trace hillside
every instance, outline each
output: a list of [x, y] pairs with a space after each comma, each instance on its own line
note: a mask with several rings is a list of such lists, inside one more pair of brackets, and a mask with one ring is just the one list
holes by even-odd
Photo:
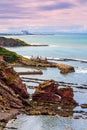
[[0, 47], [0, 56], [3, 56], [3, 60], [4, 60], [9, 63], [17, 62], [19, 59], [21, 57], [14, 52], [8, 50], [2, 47]]
[[12, 47], [23, 46], [29, 46], [29, 44], [27, 44], [27, 43], [23, 41], [18, 39], [8, 38], [4, 37], [0, 37], [0, 46]]

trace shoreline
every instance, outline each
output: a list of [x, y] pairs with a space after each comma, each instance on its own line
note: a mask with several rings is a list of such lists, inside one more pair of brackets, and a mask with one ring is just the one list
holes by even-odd
[[87, 60], [81, 59], [69, 58], [49, 58], [48, 56], [47, 60], [58, 61], [68, 61], [66, 62], [70, 61], [74, 61], [78, 62], [87, 63]]
[[17, 110], [19, 109], [10, 109], [12, 110], [8, 110], [4, 112], [0, 112], [0, 130], [4, 130], [5, 127], [6, 129], [6, 124], [7, 124], [9, 120], [14, 119], [16, 119], [17, 115], [18, 115], [21, 113]]

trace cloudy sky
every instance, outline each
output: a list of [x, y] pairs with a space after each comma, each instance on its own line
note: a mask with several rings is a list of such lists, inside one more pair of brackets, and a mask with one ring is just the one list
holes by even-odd
[[31, 32], [87, 32], [87, 0], [0, 0], [0, 32], [15, 32], [23, 30], [28, 30]]

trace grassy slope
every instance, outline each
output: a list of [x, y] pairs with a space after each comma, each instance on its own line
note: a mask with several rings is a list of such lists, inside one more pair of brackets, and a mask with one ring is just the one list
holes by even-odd
[[2, 47], [0, 47], [0, 55], [4, 56], [4, 60], [10, 63], [17, 62], [19, 60], [20, 56], [14, 52], [8, 50]]
[[24, 57], [20, 55], [19, 55], [16, 53], [12, 51], [10, 51], [6, 49], [5, 48], [0, 46], [0, 55], [3, 56], [4, 60], [9, 63], [16, 63], [21, 61], [22, 62], [27, 62], [25, 63], [34, 62], [32, 61], [31, 60]]

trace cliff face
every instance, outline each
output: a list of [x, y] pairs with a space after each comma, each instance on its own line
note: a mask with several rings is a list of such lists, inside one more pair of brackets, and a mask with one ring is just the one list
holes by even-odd
[[21, 108], [25, 105], [23, 105], [25, 99], [29, 97], [28, 93], [27, 92], [26, 85], [22, 83], [21, 79], [18, 74], [14, 71], [12, 67], [7, 64], [6, 62], [0, 61], [0, 110], [6, 109], [4, 110], [6, 110], [12, 107], [13, 108]]

